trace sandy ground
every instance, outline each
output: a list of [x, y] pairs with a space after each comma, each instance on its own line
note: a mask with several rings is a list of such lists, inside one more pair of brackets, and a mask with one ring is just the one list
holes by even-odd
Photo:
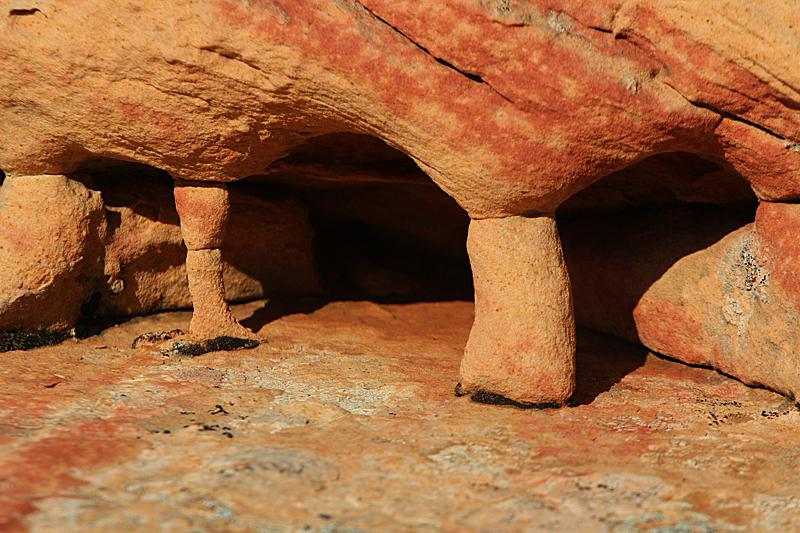
[[438, 532], [657, 532], [661, 533], [780, 532], [800, 530], [800, 413], [794, 403], [770, 391], [748, 387], [717, 372], [661, 359], [638, 347], [587, 331], [579, 331], [578, 389], [571, 406], [554, 410], [529, 410], [476, 403], [453, 394], [460, 358], [472, 320], [472, 303], [449, 302], [385, 305], [366, 302], [257, 302], [235, 307], [235, 314], [269, 341], [253, 350], [211, 353], [194, 358], [169, 358], [152, 349], [130, 347], [138, 334], [188, 326], [189, 312], [170, 313], [130, 320], [83, 341], [69, 340], [57, 346], [0, 354], [0, 532]]

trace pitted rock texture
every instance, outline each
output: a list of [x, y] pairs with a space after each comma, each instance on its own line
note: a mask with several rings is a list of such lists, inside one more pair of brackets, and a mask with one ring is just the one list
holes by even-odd
[[454, 396], [452, 380], [471, 327], [473, 306], [466, 302], [382, 306], [368, 302], [306, 302], [304, 309], [290, 302], [264, 301], [233, 308], [236, 316], [271, 342], [245, 352], [218, 352], [195, 358], [165, 358], [157, 352], [130, 348], [131, 340], [143, 330], [187, 328], [190, 316], [185, 312], [149, 316], [107, 330], [100, 336], [34, 351], [5, 353], [0, 360], [0, 530], [11, 533], [250, 531], [291, 532], [426, 532], [461, 531], [617, 533], [636, 532], [788, 532], [800, 528], [800, 482], [797, 475], [800, 411], [779, 394], [746, 386], [709, 369], [693, 368], [649, 355], [643, 348], [579, 329], [577, 387], [573, 405], [559, 409], [531, 410], [479, 404]]
[[[125, 166], [108, 168], [83, 176], [83, 181], [55, 176], [7, 178], [0, 189], [0, 265], [3, 275], [0, 282], [0, 330], [35, 331], [41, 329], [61, 330], [73, 328], [78, 322], [103, 317], [117, 317], [191, 306], [185, 267], [186, 252], [172, 195], [172, 179], [151, 169]], [[262, 195], [243, 184], [232, 187], [233, 213], [225, 248], [223, 274], [228, 298], [235, 301], [263, 297], [266, 293], [303, 296], [321, 292], [311, 246], [313, 232], [309, 225], [307, 208], [289, 194]]]
[[543, 216], [534, 218], [518, 217], [472, 221], [469, 228], [468, 247], [475, 280], [475, 321], [470, 339], [466, 347], [460, 373], [460, 388], [464, 393], [493, 394], [522, 403], [563, 405], [573, 393], [575, 380], [575, 329], [570, 285], [554, 217]]
[[21, 178], [6, 178], [0, 188], [0, 287], [0, 330], [62, 330], [72, 328], [82, 315], [81, 307], [91, 294], [91, 286], [87, 283], [97, 271], [102, 272], [103, 244], [107, 227], [101, 195], [64, 176], [28, 176]]

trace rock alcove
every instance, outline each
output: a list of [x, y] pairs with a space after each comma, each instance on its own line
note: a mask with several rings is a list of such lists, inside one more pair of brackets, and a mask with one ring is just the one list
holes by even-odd
[[[188, 333], [195, 338], [253, 335], [231, 318], [220, 287], [223, 277], [232, 300], [278, 293], [401, 299], [432, 298], [428, 286], [447, 292], [415, 258], [458, 271], [446, 281], [468, 278], [461, 249], [466, 218], [451, 199], [420, 192], [437, 190], [422, 172], [469, 214], [468, 251], [475, 280], [475, 320], [460, 371], [465, 390], [487, 390], [527, 403], [564, 403], [574, 389], [574, 322], [571, 285], [559, 235], [563, 235], [579, 320], [690, 363], [707, 364], [745, 380], [797, 396], [799, 278], [795, 275], [798, 177], [796, 68], [786, 58], [797, 56], [796, 13], [789, 4], [776, 4], [756, 18], [747, 6], [706, 4], [485, 2], [453, 0], [434, 10], [413, 2], [319, 0], [311, 3], [171, 3], [169, 16], [182, 24], [165, 26], [161, 4], [81, 4], [8, 10], [0, 43], [2, 133], [0, 165], [9, 175], [3, 186], [2, 227], [6, 234], [0, 329], [64, 330], [90, 315], [124, 315], [188, 306], [176, 223], [166, 208], [171, 176], [193, 282], [204, 301], [193, 298], [196, 320]], [[226, 244], [219, 233], [228, 211], [229, 182], [233, 219]], [[137, 175], [149, 169], [152, 184], [135, 199]], [[220, 249], [258, 259], [221, 263]], [[348, 160], [331, 146], [353, 146]], [[101, 190], [126, 179], [129, 187]], [[375, 174], [381, 165], [398, 173]], [[453, 33], [443, 21], [459, 22]]]
[[[232, 301], [282, 297], [390, 302], [469, 300], [473, 297], [469, 262], [464, 245], [470, 217], [404, 154], [369, 135], [340, 133], [319, 136], [303, 142], [259, 173], [230, 185], [232, 208], [224, 250], [227, 298]], [[606, 177], [570, 198], [557, 212], [565, 255], [573, 284], [576, 319], [579, 325], [671, 352], [639, 331], [650, 327], [645, 317], [637, 326], [634, 310], [654, 283], [689, 286], [700, 281], [669, 273], [679, 260], [697, 253], [707, 267], [721, 258], [703, 251], [753, 221], [757, 200], [747, 184], [731, 167], [683, 151], [652, 156]], [[184, 264], [185, 253], [172, 191], [173, 180], [168, 173], [148, 165], [98, 158], [82, 162], [73, 177], [89, 189], [101, 193], [104, 205], [103, 249], [91, 272], [83, 273], [80, 297], [74, 298], [65, 321], [105, 320], [191, 306]], [[705, 297], [697, 287], [699, 301]]]
[[[302, 143], [260, 173], [229, 185], [232, 206], [223, 249], [226, 298], [234, 302], [257, 298], [306, 297], [328, 300], [363, 299], [385, 302], [435, 301], [472, 298], [471, 274], [464, 244], [469, 219], [465, 212], [430, 180], [408, 157], [370, 135], [330, 134]], [[104, 159], [92, 159], [81, 164], [74, 177], [89, 189], [101, 193], [106, 208], [104, 269], [96, 269], [84, 292], [82, 319], [86, 319], [87, 301], [95, 302], [90, 311], [96, 317], [109, 318], [191, 307], [183, 262], [186, 254], [173, 197], [173, 180], [168, 173], [151, 166]]]

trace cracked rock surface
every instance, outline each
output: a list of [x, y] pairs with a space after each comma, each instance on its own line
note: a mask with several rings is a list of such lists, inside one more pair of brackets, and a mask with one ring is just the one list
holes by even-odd
[[236, 316], [270, 341], [252, 350], [210, 353], [196, 358], [165, 358], [155, 349], [133, 349], [129, 343], [142, 330], [186, 328], [190, 314], [182, 312], [145, 317], [107, 329], [99, 336], [26, 352], [7, 352], [0, 361], [0, 530], [9, 532], [162, 531], [377, 532], [499, 531], [641, 532], [645, 531], [786, 532], [800, 527], [800, 483], [796, 475], [799, 410], [788, 400], [767, 390], [751, 388], [711, 370], [687, 366], [650, 355], [643, 348], [579, 329], [577, 390], [571, 405], [560, 409], [530, 410], [475, 403], [453, 395], [454, 378], [472, 321], [473, 305], [462, 301], [385, 306], [367, 302], [307, 302], [302, 313], [292, 302], [260, 301], [233, 308]]

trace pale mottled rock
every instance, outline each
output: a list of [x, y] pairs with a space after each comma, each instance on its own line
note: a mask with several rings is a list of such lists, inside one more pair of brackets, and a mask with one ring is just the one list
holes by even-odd
[[[202, 531], [313, 533], [353, 531], [394, 533], [460, 531], [620, 533], [629, 531], [786, 533], [800, 528], [800, 482], [796, 473], [800, 410], [777, 393], [746, 386], [709, 369], [694, 368], [647, 354], [645, 348], [579, 329], [575, 405], [561, 409], [529, 410], [478, 404], [452, 395], [453, 381], [472, 322], [473, 305], [465, 301], [383, 306], [369, 302], [337, 302], [300, 312], [288, 302], [262, 301], [233, 307], [235, 315], [271, 342], [244, 352], [218, 352], [191, 359], [165, 358], [158, 353], [131, 349], [129, 341], [143, 330], [186, 328], [191, 317], [186, 311], [145, 317], [107, 329], [100, 336], [34, 351], [5, 353], [0, 362], [0, 530], [30, 533]], [[264, 310], [281, 317], [266, 324], [259, 318]]]
[[579, 323], [642, 344], [655, 351], [688, 363], [711, 366], [748, 384], [765, 386], [795, 398], [800, 397], [800, 379], [797, 371], [799, 346], [797, 285], [793, 280], [796, 257], [792, 243], [797, 230], [798, 210], [794, 204], [761, 203], [754, 224], [744, 224], [753, 215], [747, 211], [700, 208], [578, 219], [562, 224], [567, 261], [575, 282], [576, 315]]

